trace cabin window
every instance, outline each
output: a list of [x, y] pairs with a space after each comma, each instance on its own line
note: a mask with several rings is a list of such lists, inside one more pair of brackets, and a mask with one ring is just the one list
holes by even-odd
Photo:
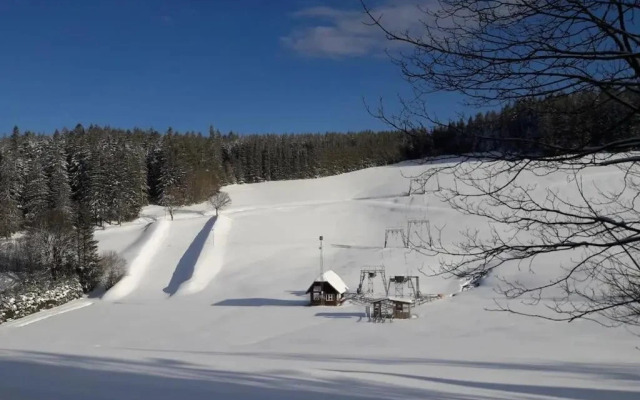
[[334, 301], [335, 297], [334, 296], [336, 295], [332, 294], [327, 294], [326, 296], [326, 300], [329, 301]]
[[320, 299], [320, 293], [318, 292], [313, 292], [313, 300], [315, 301], [319, 301]]

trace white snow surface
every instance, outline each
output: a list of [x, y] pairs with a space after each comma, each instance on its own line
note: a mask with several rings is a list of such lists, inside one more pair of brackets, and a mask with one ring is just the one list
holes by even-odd
[[[162, 207], [147, 207], [139, 220], [95, 232], [101, 250], [115, 250], [128, 260], [129, 275], [102, 298], [81, 299], [65, 306], [0, 326], [0, 399], [132, 400], [137, 399], [431, 399], [440, 400], [539, 399], [640, 400], [640, 362], [637, 336], [623, 328], [605, 328], [590, 321], [559, 323], [487, 311], [495, 305], [497, 276], [486, 276], [480, 287], [449, 297], [460, 290], [460, 281], [421, 277], [420, 289], [423, 294], [442, 294], [441, 299], [412, 308], [419, 318], [382, 324], [366, 322], [364, 306], [348, 302], [340, 307], [308, 307], [308, 295], [303, 294], [319, 270], [318, 235], [325, 238], [325, 266], [335, 271], [351, 288], [358, 285], [360, 268], [384, 265], [388, 275], [417, 275], [436, 261], [398, 247], [383, 248], [385, 227], [406, 227], [407, 219], [429, 219], [431, 226], [445, 226], [444, 240], [456, 240], [459, 230], [484, 226], [485, 221], [460, 215], [428, 195], [405, 196], [410, 183], [402, 175], [414, 175], [428, 167], [406, 163], [313, 180], [273, 182], [226, 187], [234, 204], [216, 219], [204, 204], [180, 209], [171, 222]], [[500, 272], [501, 276], [526, 282], [547, 282], [568, 259], [555, 255], [538, 263], [534, 273], [506, 265]], [[603, 186], [616, 184], [622, 175], [614, 168], [586, 171], [584, 176]], [[542, 188], [568, 186], [564, 175], [531, 178]]]
[[326, 282], [330, 284], [340, 295], [346, 293], [349, 288], [339, 275], [334, 272], [333, 270], [329, 270], [324, 272], [315, 278], [314, 282]]

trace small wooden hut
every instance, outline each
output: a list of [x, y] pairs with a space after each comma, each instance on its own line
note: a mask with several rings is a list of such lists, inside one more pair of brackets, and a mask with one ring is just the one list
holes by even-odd
[[348, 289], [347, 285], [344, 282], [334, 271], [329, 270], [317, 277], [305, 293], [310, 294], [310, 305], [315, 306], [325, 305], [328, 306], [340, 306], [344, 300], [344, 296]]
[[373, 321], [383, 321], [386, 319], [411, 319], [411, 308], [414, 303], [412, 299], [399, 297], [388, 297], [372, 301], [372, 310], [371, 317]]

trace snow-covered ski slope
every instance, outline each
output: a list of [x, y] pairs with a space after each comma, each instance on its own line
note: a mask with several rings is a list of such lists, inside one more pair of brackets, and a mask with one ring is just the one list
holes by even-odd
[[[496, 278], [490, 275], [479, 288], [416, 307], [417, 319], [378, 324], [366, 322], [363, 305], [347, 304], [340, 308], [308, 307], [304, 292], [319, 273], [318, 235], [324, 235], [325, 268], [335, 270], [352, 290], [358, 286], [360, 268], [384, 264], [388, 275], [418, 274], [418, 267], [434, 262], [399, 248], [383, 248], [385, 228], [405, 227], [407, 219], [429, 219], [431, 224], [448, 226], [446, 237], [453, 239], [457, 230], [481, 225], [481, 221], [457, 214], [433, 198], [425, 195], [405, 196], [409, 183], [401, 174], [412, 175], [427, 167], [404, 163], [315, 180], [260, 183], [227, 187], [234, 205], [217, 218], [203, 204], [179, 210], [171, 222], [160, 207], [147, 207], [138, 221], [96, 232], [102, 250], [117, 250], [129, 262], [130, 274], [102, 298], [86, 299], [0, 326], [0, 399], [119, 399], [434, 399], [438, 400], [541, 399], [640, 399], [640, 340], [624, 329], [608, 329], [584, 320], [566, 324], [485, 311], [494, 305]], [[560, 260], [552, 259], [534, 275], [515, 269], [501, 272], [513, 278], [543, 281], [558, 271]], [[421, 278], [422, 293], [453, 293], [459, 289], [458, 281]], [[599, 169], [586, 177], [608, 185], [619, 172]], [[564, 175], [536, 178], [541, 187], [566, 184]]]

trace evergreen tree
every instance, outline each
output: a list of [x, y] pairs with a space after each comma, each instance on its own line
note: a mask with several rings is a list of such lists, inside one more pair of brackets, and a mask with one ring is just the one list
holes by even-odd
[[71, 193], [68, 170], [67, 159], [61, 137], [54, 134], [53, 140], [51, 141], [46, 153], [47, 153], [45, 170], [47, 179], [47, 189], [48, 187], [47, 199], [49, 214], [51, 219], [60, 222], [69, 222], [72, 216]]
[[19, 189], [17, 173], [13, 156], [8, 149], [4, 148], [0, 145], [0, 236], [7, 237], [19, 230], [22, 220], [22, 216], [19, 207], [18, 194], [19, 196]]
[[31, 227], [42, 224], [46, 217], [48, 209], [48, 185], [43, 165], [39, 157], [35, 157], [29, 161], [27, 167], [26, 178], [22, 195], [22, 204], [25, 221], [27, 225]]
[[114, 176], [114, 172], [113, 155], [114, 151], [110, 142], [98, 139], [98, 147], [90, 150], [90, 158], [88, 161], [88, 201], [91, 213], [95, 221], [98, 226], [103, 226], [104, 222], [110, 220], [112, 215], [109, 210], [113, 206], [114, 192], [120, 183], [113, 180]]
[[94, 238], [94, 226], [91, 209], [87, 204], [81, 202], [77, 206], [77, 211], [75, 224], [76, 242], [76, 252], [75, 269], [79, 280], [84, 292], [88, 292], [94, 289], [98, 281], [99, 276], [98, 263], [99, 260], [97, 246], [97, 242]]
[[162, 179], [162, 175], [165, 168], [166, 159], [159, 143], [156, 143], [148, 152], [146, 157], [147, 173], [147, 183], [149, 190], [149, 198], [151, 202], [158, 204], [163, 194]]

